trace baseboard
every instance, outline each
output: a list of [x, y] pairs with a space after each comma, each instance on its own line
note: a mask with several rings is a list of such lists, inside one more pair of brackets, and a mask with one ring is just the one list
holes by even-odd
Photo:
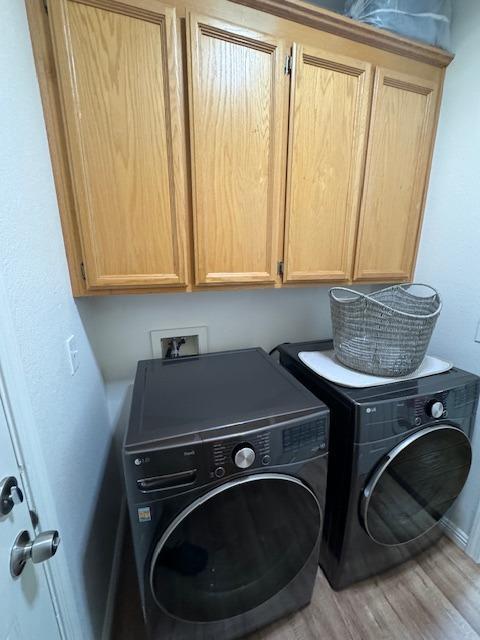
[[453, 523], [447, 518], [442, 518], [441, 525], [446, 535], [459, 547], [464, 551], [468, 543], [469, 536], [462, 530]]
[[122, 555], [127, 519], [126, 501], [124, 497], [121, 505], [115, 542], [112, 562], [112, 566], [108, 592], [105, 610], [104, 622], [102, 632], [102, 640], [111, 640], [112, 627], [116, 597], [120, 573]]

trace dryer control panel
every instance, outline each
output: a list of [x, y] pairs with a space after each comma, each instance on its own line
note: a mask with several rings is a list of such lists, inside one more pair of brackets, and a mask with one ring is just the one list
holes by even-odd
[[362, 424], [368, 428], [360, 429], [361, 441], [369, 441], [380, 440], [414, 430], [426, 425], [447, 420], [459, 423], [471, 416], [473, 405], [477, 402], [478, 391], [477, 382], [455, 388], [412, 397], [398, 398], [372, 403], [366, 403], [360, 407]]

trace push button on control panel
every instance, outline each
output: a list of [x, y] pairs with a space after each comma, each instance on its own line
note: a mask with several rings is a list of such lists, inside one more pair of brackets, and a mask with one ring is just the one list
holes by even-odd
[[269, 456], [268, 454], [263, 456], [261, 461], [264, 466], [268, 465], [270, 463], [271, 459], [270, 454]]
[[217, 478], [223, 478], [225, 474], [225, 468], [221, 466], [220, 466], [216, 468], [214, 473]]

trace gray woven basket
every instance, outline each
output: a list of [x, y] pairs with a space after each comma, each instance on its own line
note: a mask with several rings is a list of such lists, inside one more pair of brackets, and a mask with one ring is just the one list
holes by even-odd
[[[438, 292], [429, 285], [410, 283], [403, 285], [395, 285], [370, 294], [365, 294], [342, 287], [335, 287], [330, 290], [330, 299], [335, 355], [341, 363], [353, 369], [374, 375], [393, 377], [409, 375], [419, 367], [424, 357], [442, 305]], [[412, 291], [414, 287], [429, 290], [430, 294], [426, 296], [418, 295]]]

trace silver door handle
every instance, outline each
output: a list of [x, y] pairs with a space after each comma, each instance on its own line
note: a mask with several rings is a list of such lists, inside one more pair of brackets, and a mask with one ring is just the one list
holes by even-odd
[[12, 476], [6, 477], [0, 482], [0, 514], [4, 516], [8, 515], [15, 505], [23, 502], [23, 494], [18, 485], [18, 481], [15, 477]]
[[19, 576], [22, 572], [27, 561], [31, 560], [34, 564], [46, 561], [55, 555], [60, 543], [60, 537], [58, 531], [54, 530], [40, 533], [34, 540], [31, 540], [28, 531], [24, 530], [18, 534], [11, 551], [10, 560], [10, 570], [13, 577]]

